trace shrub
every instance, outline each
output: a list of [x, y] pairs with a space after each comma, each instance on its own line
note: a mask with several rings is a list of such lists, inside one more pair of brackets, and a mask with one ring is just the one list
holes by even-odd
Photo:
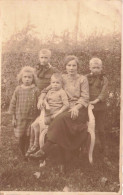
[[75, 45], [75, 43], [70, 41], [66, 43], [62, 37], [58, 43], [53, 40], [49, 40], [45, 43], [44, 43], [36, 38], [31, 36], [28, 32], [28, 28], [27, 31], [23, 31], [16, 35], [17, 36], [12, 36], [10, 40], [3, 45], [2, 62], [2, 84], [1, 88], [2, 92], [2, 109], [8, 109], [9, 104], [14, 90], [17, 85], [16, 76], [23, 66], [29, 65], [33, 67], [38, 63], [38, 51], [42, 48], [47, 48], [51, 49], [52, 53], [52, 61], [51, 63], [63, 72], [65, 69], [63, 64], [63, 60], [64, 56], [69, 54], [73, 54], [79, 57], [80, 61], [80, 65], [79, 70], [80, 73], [87, 74], [89, 71], [88, 67], [89, 61], [92, 56], [96, 56], [100, 58], [103, 62], [104, 67], [104, 71], [106, 74], [109, 81], [109, 97], [107, 101], [108, 109], [107, 115], [106, 120], [107, 118], [107, 123], [106, 128], [118, 127], [119, 129], [120, 123], [120, 82], [121, 60], [121, 42], [119, 34], [115, 34], [112, 36], [104, 36], [98, 35], [97, 37], [93, 35], [87, 39], [81, 40]]

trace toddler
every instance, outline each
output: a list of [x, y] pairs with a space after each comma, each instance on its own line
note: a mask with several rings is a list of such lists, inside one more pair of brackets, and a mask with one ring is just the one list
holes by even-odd
[[[51, 88], [46, 95], [43, 105], [43, 106], [45, 110], [45, 114], [44, 121], [45, 125], [49, 125], [50, 123], [55, 117], [69, 108], [68, 98], [65, 92], [62, 88], [62, 77], [60, 73], [54, 73], [51, 78]], [[46, 126], [44, 128], [44, 126], [40, 120], [40, 117], [38, 117], [34, 123], [33, 123], [31, 127], [31, 131], [30, 146], [28, 151], [27, 152], [26, 156], [30, 156], [28, 155], [34, 153], [39, 149], [39, 135]], [[40, 126], [40, 132], [39, 132], [37, 127], [37, 123], [41, 123]], [[41, 135], [40, 136], [41, 138]]]
[[39, 94], [39, 90], [35, 85], [35, 76], [34, 69], [31, 67], [27, 66], [23, 68], [22, 69], [18, 76], [19, 86], [17, 86], [12, 97], [10, 104], [9, 111], [12, 115], [13, 116], [12, 121], [12, 123], [14, 127], [14, 132], [19, 141], [19, 146], [23, 156], [24, 156], [28, 148], [29, 144], [29, 136], [30, 126], [37, 116], [37, 103]]
[[100, 148], [101, 152], [103, 152], [105, 156], [107, 152], [106, 150], [105, 133], [104, 131], [105, 119], [106, 104], [106, 100], [108, 92], [107, 88], [108, 86], [108, 81], [104, 74], [102, 72], [102, 61], [98, 58], [92, 58], [90, 61], [89, 66], [91, 73], [87, 75], [89, 83], [90, 102], [90, 103], [94, 105], [93, 113], [95, 117], [95, 122], [96, 128], [95, 126], [96, 132], [97, 133], [100, 143]]

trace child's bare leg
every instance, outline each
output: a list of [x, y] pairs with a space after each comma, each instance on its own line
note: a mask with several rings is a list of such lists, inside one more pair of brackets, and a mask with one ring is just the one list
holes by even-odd
[[34, 135], [35, 137], [34, 133], [34, 129], [32, 125], [31, 124], [31, 128], [30, 139], [30, 143], [29, 147], [31, 148], [33, 146], [34, 142]]
[[[35, 133], [36, 129], [37, 125], [38, 127], [38, 118], [32, 123], [31, 127], [30, 140], [29, 148], [26, 154], [26, 156], [29, 156], [33, 151], [34, 150], [35, 152], [35, 139], [38, 139], [36, 137], [38, 136], [36, 132]], [[39, 145], [39, 144], [38, 143], [38, 145]]]
[[[38, 135], [38, 131], [40, 131], [39, 124], [39, 117], [32, 123], [31, 128], [31, 133], [30, 142], [30, 146], [34, 146], [37, 141], [34, 140], [36, 139], [37, 140]], [[39, 145], [38, 143], [37, 145]]]
[[35, 137], [33, 146], [38, 147], [39, 147], [39, 141], [40, 131], [40, 127], [38, 122], [37, 124], [35, 124], [34, 128], [33, 126], [34, 130], [34, 137]]

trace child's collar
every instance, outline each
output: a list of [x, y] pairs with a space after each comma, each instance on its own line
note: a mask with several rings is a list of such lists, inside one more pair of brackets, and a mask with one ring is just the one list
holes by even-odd
[[24, 89], [32, 88], [36, 86], [33, 84], [29, 86], [26, 86], [22, 84], [21, 87]]
[[61, 88], [57, 90], [51, 89], [50, 90], [50, 91], [55, 92], [59, 91], [64, 88], [62, 88], [61, 86]]
[[92, 76], [98, 76], [96, 77], [100, 76], [104, 76], [105, 74], [101, 72], [102, 73], [96, 74], [95, 74], [91, 72], [89, 75]]

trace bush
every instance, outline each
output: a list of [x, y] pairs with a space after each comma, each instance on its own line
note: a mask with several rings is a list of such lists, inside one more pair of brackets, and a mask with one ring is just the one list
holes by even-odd
[[2, 109], [8, 109], [9, 104], [14, 90], [17, 84], [16, 77], [19, 72], [23, 66], [29, 65], [33, 67], [38, 63], [38, 51], [42, 48], [47, 48], [51, 49], [52, 53], [52, 65], [58, 67], [63, 73], [65, 69], [63, 64], [63, 60], [64, 56], [69, 54], [73, 54], [79, 57], [80, 61], [80, 65], [79, 70], [80, 73], [87, 74], [89, 71], [88, 67], [89, 61], [92, 56], [96, 56], [102, 59], [104, 67], [104, 71], [106, 74], [109, 81], [109, 97], [107, 101], [108, 109], [107, 118], [107, 124], [106, 128], [118, 127], [119, 129], [120, 123], [120, 82], [121, 60], [121, 42], [119, 34], [115, 34], [112, 36], [90, 36], [88, 39], [80, 41], [75, 45], [75, 43], [66, 39], [63, 36], [58, 43], [53, 40], [49, 40], [45, 43], [44, 43], [36, 38], [31, 36], [28, 32], [29, 29], [26, 31], [18, 33], [16, 36], [12, 36], [8, 42], [3, 45], [2, 62], [2, 84], [1, 88], [2, 92]]

